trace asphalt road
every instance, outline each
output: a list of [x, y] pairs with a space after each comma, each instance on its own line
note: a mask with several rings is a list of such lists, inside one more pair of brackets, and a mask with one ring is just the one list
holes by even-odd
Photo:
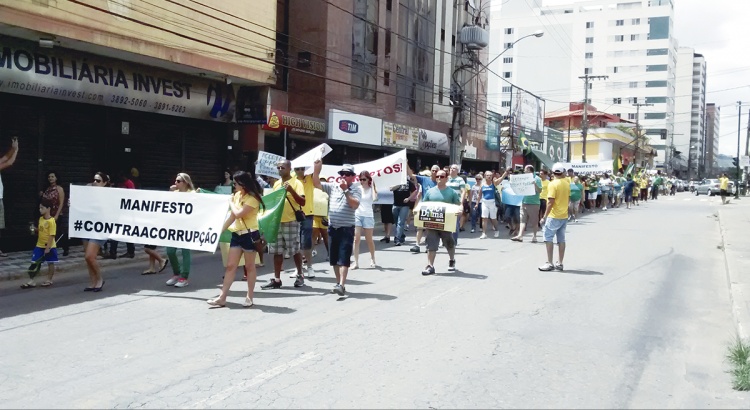
[[84, 293], [85, 278], [72, 275], [57, 281], [54, 288], [22, 291], [9, 282], [0, 292], [0, 408], [114, 408], [298, 407], [438, 408], [571, 407], [750, 408], [750, 394], [732, 391], [724, 355], [734, 332], [716, 214], [718, 199], [691, 196], [685, 193], [627, 210], [621, 208], [586, 216], [577, 224], [569, 225], [566, 272], [539, 272], [537, 268], [544, 260], [544, 245], [498, 239], [480, 240], [467, 232], [459, 242], [457, 273], [447, 274], [447, 255], [438, 254], [436, 277], [420, 276], [427, 256], [410, 254], [407, 247], [379, 246], [377, 257], [383, 268], [353, 271], [345, 299], [329, 293], [335, 279], [319, 254], [316, 265], [317, 279], [296, 290], [286, 274], [282, 290], [262, 291], [258, 287], [270, 277], [268, 266], [261, 271], [253, 309], [242, 309], [245, 282], [235, 282], [227, 309], [209, 309], [205, 299], [216, 296], [223, 269], [216, 255], [195, 260], [190, 288], [176, 289], [164, 286], [167, 275], [139, 276], [142, 266], [107, 270], [105, 290], [98, 294]]

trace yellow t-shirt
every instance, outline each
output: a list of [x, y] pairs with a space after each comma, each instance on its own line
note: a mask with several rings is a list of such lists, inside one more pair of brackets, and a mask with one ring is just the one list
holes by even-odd
[[548, 180], [542, 180], [542, 188], [540, 194], [540, 199], [545, 200], [547, 199], [548, 195], [548, 187], [550, 183], [550, 181]]
[[[296, 221], [295, 210], [299, 210], [300, 206], [295, 200], [291, 193], [287, 192], [286, 196], [288, 200], [284, 199], [284, 209], [282, 214], [281, 223], [292, 222]], [[304, 196], [305, 194], [303, 184], [296, 178], [291, 178], [288, 182], [294, 191], [300, 196]], [[284, 189], [282, 180], [277, 180], [273, 186], [273, 190]], [[290, 201], [294, 205], [294, 209], [290, 203]]]
[[232, 232], [235, 232], [243, 230], [250, 230], [254, 231], [259, 229], [257, 216], [260, 205], [259, 201], [251, 195], [247, 194], [240, 196], [239, 192], [233, 194], [232, 199], [233, 205], [242, 207], [247, 206], [253, 209], [247, 214], [244, 217], [236, 219], [228, 229]]
[[720, 189], [723, 190], [727, 190], [728, 188], [729, 179], [725, 177], [720, 177], [722, 178], [719, 178], [720, 185]]
[[315, 192], [314, 194], [314, 189], [315, 189], [313, 184], [312, 175], [306, 175], [303, 180], [300, 180], [303, 186], [304, 191], [304, 195], [306, 202], [302, 209], [306, 215], [313, 215], [313, 203]]
[[648, 186], [648, 182], [649, 182], [647, 178], [641, 178], [640, 180], [639, 187], [642, 189], [646, 189]]
[[55, 239], [56, 233], [56, 222], [54, 218], [45, 219], [44, 217], [40, 217], [38, 224], [38, 238], [36, 246], [42, 248], [46, 248], [50, 235], [53, 239], [51, 248], [56, 248], [56, 243]]
[[549, 214], [549, 217], [555, 219], [568, 219], [568, 209], [570, 193], [570, 185], [566, 179], [556, 179], [550, 183], [548, 187], [548, 198], [554, 198], [554, 204], [552, 209]]
[[328, 195], [323, 191], [319, 189], [315, 188], [314, 194], [313, 209], [313, 216], [327, 217], [328, 213]]

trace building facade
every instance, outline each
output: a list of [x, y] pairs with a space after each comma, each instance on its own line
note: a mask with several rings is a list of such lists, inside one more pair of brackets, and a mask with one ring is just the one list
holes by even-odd
[[684, 153], [686, 164], [686, 172], [684, 177], [690, 179], [699, 177], [705, 168], [703, 155], [706, 143], [706, 106], [705, 102], [706, 82], [706, 59], [700, 54], [696, 54], [692, 48], [680, 47], [678, 51], [676, 76], [675, 119], [675, 132], [673, 140], [674, 150]]
[[[491, 68], [505, 79], [546, 99], [547, 112], [563, 108], [571, 101], [583, 101], [585, 93], [582, 75], [608, 76], [608, 78], [589, 81], [588, 102], [603, 107], [604, 111], [639, 124], [658, 154], [654, 160], [655, 166], [661, 168], [667, 163], [674, 126], [675, 73], [677, 54], [677, 42], [673, 35], [674, 6], [672, 0], [609, 0], [575, 1], [565, 5], [545, 6], [542, 0], [507, 0], [493, 12], [491, 38], [502, 40], [491, 43], [490, 54], [494, 55], [504, 51], [514, 40], [539, 30], [545, 31], [544, 37], [537, 40], [519, 43], [505, 53]], [[490, 108], [508, 112], [511, 106], [511, 85], [502, 80], [490, 77]], [[654, 104], [639, 109], [634, 104]]]
[[706, 176], [714, 176], [718, 171], [718, 165], [717, 161], [719, 154], [720, 119], [720, 106], [718, 106], [714, 103], [708, 103], [706, 106], [706, 142], [704, 151], [705, 161], [704, 159]]
[[[46, 188], [47, 171], [54, 170], [67, 191], [69, 184], [88, 184], [97, 170], [109, 173], [115, 181], [120, 175], [132, 177], [140, 188], [168, 189], [178, 172], [188, 172], [198, 186], [212, 189], [222, 177], [224, 169], [237, 164], [244, 133], [239, 121], [265, 121], [264, 95], [274, 80], [274, 66], [267, 56], [275, 50], [276, 0], [257, 0], [251, 10], [240, 0], [228, 0], [219, 5], [198, 7], [186, 0], [166, 1], [155, 9], [152, 3], [138, 0], [61, 2], [28, 0], [0, 0], [0, 122], [0, 143], [4, 149], [12, 136], [19, 136], [19, 153], [15, 165], [3, 171], [5, 213], [7, 226], [3, 234], [2, 250], [34, 246], [27, 226], [37, 218], [38, 192]], [[251, 27], [271, 28], [270, 34], [259, 35]]]
[[[486, 121], [486, 71], [475, 76], [462, 72], [453, 75], [457, 67], [461, 67], [461, 56], [466, 46], [460, 42], [460, 31], [467, 23], [486, 27], [489, 20], [487, 2], [456, 2], [448, 0], [367, 0], [331, 1], [279, 0], [277, 63], [279, 81], [270, 95], [268, 112], [280, 111], [294, 116], [313, 119], [327, 124], [326, 131], [315, 136], [281, 128], [274, 130], [268, 125], [256, 128], [258, 148], [292, 158], [324, 141], [334, 146], [334, 151], [325, 158], [328, 163], [356, 163], [375, 159], [406, 148], [412, 166], [421, 168], [436, 163], [447, 165], [453, 116], [452, 85], [462, 77], [467, 81], [464, 94], [466, 101], [461, 130], [461, 149], [465, 162], [497, 163], [497, 148], [487, 142]], [[486, 61], [487, 50], [478, 52], [480, 60]]]

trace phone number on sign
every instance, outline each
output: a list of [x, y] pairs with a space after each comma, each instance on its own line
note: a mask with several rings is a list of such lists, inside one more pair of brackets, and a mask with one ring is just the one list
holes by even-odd
[[123, 96], [116, 95], [112, 95], [110, 103], [140, 107], [146, 107], [148, 104], [148, 100], [144, 99], [131, 98]]
[[181, 105], [170, 104], [158, 102], [154, 105], [155, 110], [166, 111], [181, 113], [185, 113], [186, 111], [186, 107]]

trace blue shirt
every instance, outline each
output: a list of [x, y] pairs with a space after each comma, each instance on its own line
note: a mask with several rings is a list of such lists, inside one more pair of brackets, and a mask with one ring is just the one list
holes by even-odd
[[625, 182], [624, 189], [625, 194], [632, 194], [635, 186], [635, 182], [631, 180]]
[[431, 179], [431, 177], [428, 177], [420, 175], [416, 175], [417, 182], [419, 183], [422, 189], [422, 199], [424, 200], [426, 194], [429, 189], [437, 185], [436, 182]]
[[482, 195], [483, 200], [494, 201], [495, 199], [495, 194], [496, 188], [493, 183], [493, 185], [482, 185], [481, 189]]

